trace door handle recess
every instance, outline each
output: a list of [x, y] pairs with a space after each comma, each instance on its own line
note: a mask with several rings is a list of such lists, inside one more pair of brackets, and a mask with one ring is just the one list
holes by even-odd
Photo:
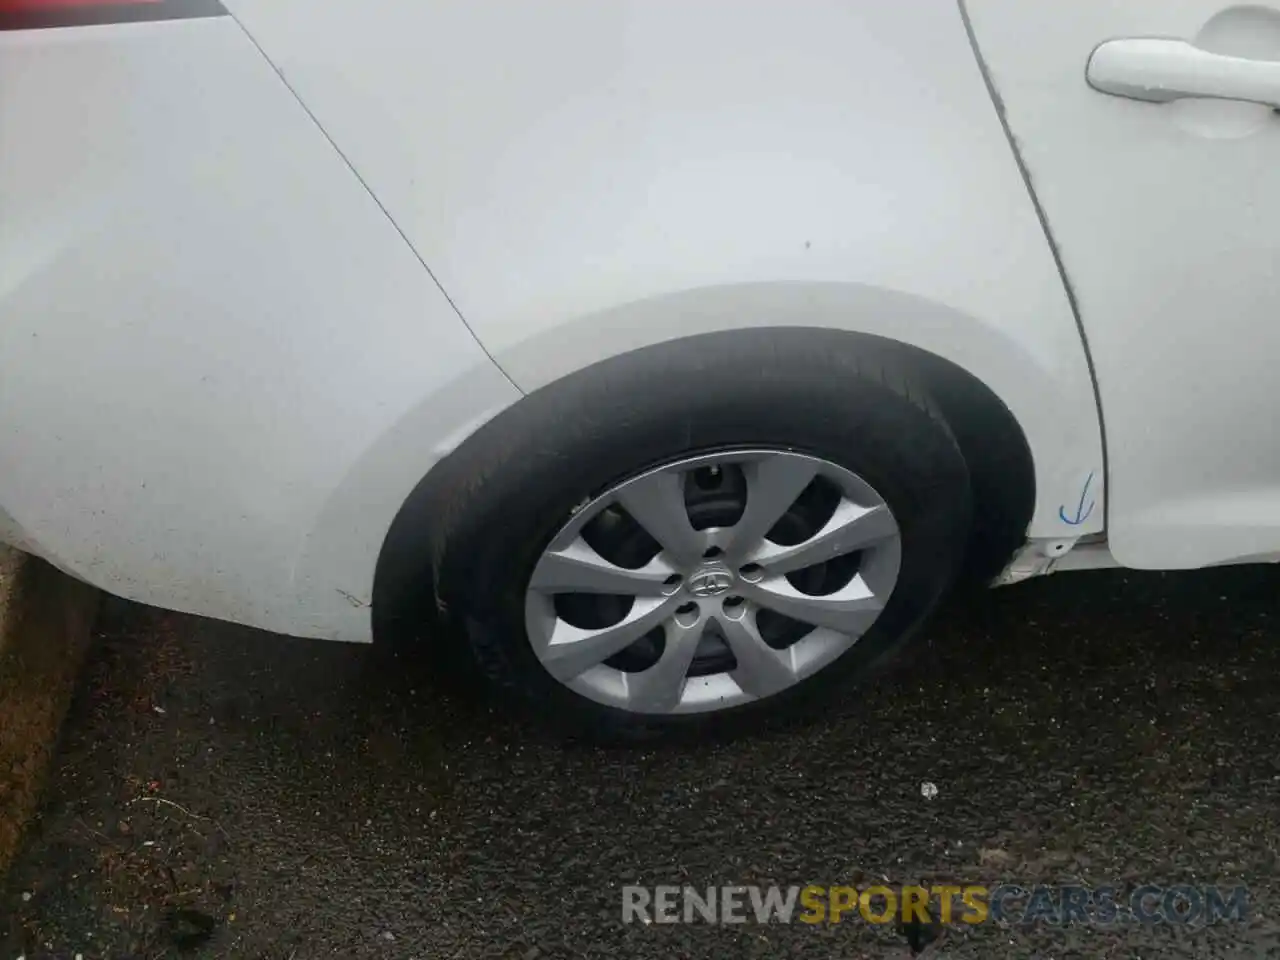
[[1098, 46], [1091, 55], [1086, 68], [1087, 83], [1100, 92], [1135, 99], [1160, 103], [1191, 97], [1257, 102], [1280, 109], [1280, 61], [1256, 60], [1211, 53], [1182, 40], [1133, 38], [1107, 41]]

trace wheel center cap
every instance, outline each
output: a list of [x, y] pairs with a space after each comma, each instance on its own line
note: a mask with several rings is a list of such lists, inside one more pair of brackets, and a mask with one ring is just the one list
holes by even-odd
[[694, 597], [705, 598], [717, 596], [727, 592], [732, 585], [735, 578], [733, 573], [727, 565], [720, 563], [702, 566], [688, 579], [688, 590]]

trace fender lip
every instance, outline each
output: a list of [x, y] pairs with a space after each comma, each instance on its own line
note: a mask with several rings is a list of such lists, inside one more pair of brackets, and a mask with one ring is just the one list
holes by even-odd
[[110, 0], [67, 0], [38, 7], [29, 1], [18, 0], [0, 7], [0, 31], [15, 31], [125, 23], [204, 18], [227, 16], [228, 11], [219, 0], [134, 0], [130, 2], [114, 2]]

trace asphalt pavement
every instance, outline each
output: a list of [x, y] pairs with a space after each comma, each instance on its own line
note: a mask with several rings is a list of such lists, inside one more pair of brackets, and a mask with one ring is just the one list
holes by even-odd
[[[1280, 568], [1250, 567], [1181, 574], [1071, 573], [955, 600], [940, 616], [915, 662], [868, 690], [854, 690], [819, 724], [738, 741], [660, 749], [606, 749], [562, 744], [420, 654], [295, 640], [117, 602], [109, 604], [69, 719], [43, 810], [0, 893], [0, 960], [24, 957], [442, 958], [907, 957], [1171, 957], [1280, 956], [1280, 604]], [[837, 924], [622, 923], [623, 885], [991, 883], [1247, 884], [1248, 915], [1211, 924], [959, 924], [916, 930], [852, 920]]]

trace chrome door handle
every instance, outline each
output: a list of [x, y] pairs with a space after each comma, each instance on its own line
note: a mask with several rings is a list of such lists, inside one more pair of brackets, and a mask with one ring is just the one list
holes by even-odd
[[1206, 52], [1183, 40], [1134, 38], [1107, 41], [1098, 46], [1089, 58], [1086, 70], [1087, 80], [1094, 89], [1107, 94], [1160, 103], [1189, 97], [1212, 98], [1256, 102], [1280, 109], [1280, 61], [1256, 60]]

